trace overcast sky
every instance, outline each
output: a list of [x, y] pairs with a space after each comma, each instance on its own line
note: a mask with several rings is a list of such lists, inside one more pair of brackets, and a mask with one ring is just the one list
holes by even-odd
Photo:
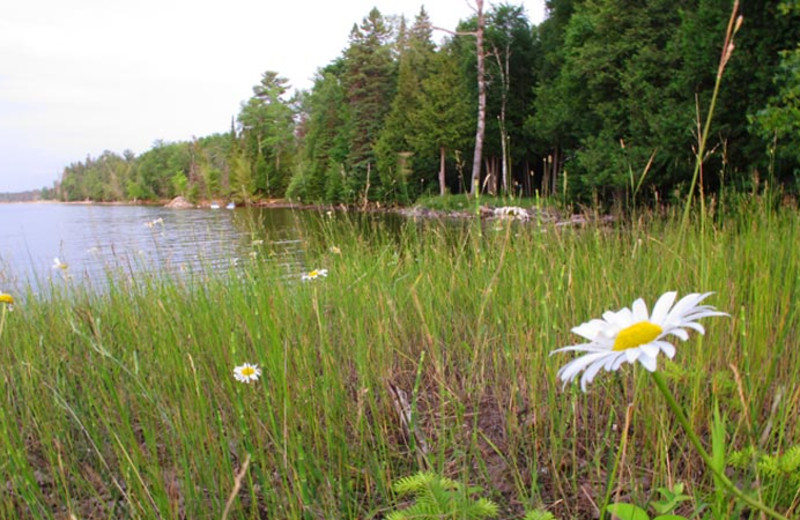
[[[28, 0], [5, 2], [0, 19], [0, 192], [12, 192], [52, 186], [66, 165], [100, 155], [106, 149], [120, 154], [127, 149], [139, 154], [149, 149], [157, 138], [171, 143], [227, 131], [242, 102], [250, 97], [264, 70], [273, 70], [288, 78], [294, 88], [310, 89], [313, 74], [342, 53], [354, 23], [360, 23], [374, 5], [385, 15], [405, 15], [411, 21], [424, 3], [433, 25], [451, 29], [473, 13], [467, 0], [293, 0], [232, 0], [209, 2], [201, 0], [139, 0], [135, 2], [106, 0]], [[532, 24], [538, 24], [544, 19], [544, 0], [508, 1], [524, 7]], [[433, 36], [437, 43], [446, 35], [438, 33]]]

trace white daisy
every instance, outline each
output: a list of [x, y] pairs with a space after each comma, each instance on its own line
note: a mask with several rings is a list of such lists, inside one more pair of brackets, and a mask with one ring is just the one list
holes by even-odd
[[685, 342], [689, 336], [686, 329], [693, 329], [704, 335], [705, 329], [695, 320], [711, 316], [728, 316], [723, 312], [719, 312], [712, 306], [698, 304], [712, 293], [693, 293], [687, 295], [674, 304], [677, 292], [666, 292], [659, 298], [650, 315], [643, 299], [637, 299], [630, 308], [624, 308], [616, 312], [606, 310], [601, 319], [593, 319], [574, 328], [572, 332], [586, 338], [590, 342], [559, 348], [551, 353], [570, 351], [586, 352], [586, 354], [569, 362], [559, 370], [558, 377], [566, 384], [576, 378], [581, 371], [585, 371], [581, 378], [581, 389], [585, 392], [587, 386], [601, 369], [614, 372], [624, 363], [640, 362], [650, 373], [657, 369], [657, 355], [662, 351], [670, 360], [675, 354], [675, 347], [665, 338], [671, 334]]
[[307, 281], [316, 279], [320, 277], [326, 277], [328, 273], [327, 269], [316, 269], [306, 273], [302, 274], [301, 278], [303, 281]]
[[57, 257], [55, 257], [54, 260], [52, 268], [55, 269], [64, 270], [68, 269], [68, 264], [67, 264], [63, 262]]
[[257, 381], [261, 373], [261, 369], [255, 364], [244, 363], [243, 365], [235, 367], [234, 372], [234, 376], [236, 380], [244, 383], [248, 383], [252, 381]]

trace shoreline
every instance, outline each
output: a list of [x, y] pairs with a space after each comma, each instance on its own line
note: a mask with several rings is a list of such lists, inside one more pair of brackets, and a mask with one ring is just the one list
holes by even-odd
[[[237, 210], [245, 207], [271, 209], [287, 209], [374, 213], [395, 213], [411, 219], [419, 218], [424, 219], [466, 219], [471, 218], [526, 221], [552, 224], [559, 227], [565, 226], [584, 225], [592, 221], [607, 224], [616, 220], [612, 215], [592, 216], [582, 214], [564, 214], [556, 208], [548, 207], [544, 208], [532, 207], [501, 206], [481, 205], [478, 211], [474, 209], [464, 210], [449, 210], [433, 209], [417, 205], [409, 206], [383, 206], [373, 203], [362, 206], [339, 204], [310, 204], [293, 202], [287, 199], [265, 199], [246, 206], [237, 206]], [[176, 210], [209, 209], [216, 200], [203, 200], [193, 204], [181, 197], [169, 200], [147, 201], [95, 201], [91, 200], [73, 201], [41, 200], [19, 201], [0, 201], [0, 204], [50, 204], [98, 206], [136, 206], [159, 207]], [[220, 204], [220, 209], [226, 208]]]

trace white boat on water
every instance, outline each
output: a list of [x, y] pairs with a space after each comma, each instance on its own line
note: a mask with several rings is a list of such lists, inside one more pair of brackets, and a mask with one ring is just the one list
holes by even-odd
[[234, 202], [230, 202], [226, 205], [226, 209], [235, 209], [235, 204]]
[[219, 204], [215, 202], [212, 202], [210, 206], [211, 209], [219, 209]]

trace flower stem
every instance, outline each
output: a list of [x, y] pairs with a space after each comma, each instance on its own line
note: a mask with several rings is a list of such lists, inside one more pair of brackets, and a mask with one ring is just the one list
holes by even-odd
[[759, 501], [753, 499], [745, 494], [734, 485], [727, 476], [714, 465], [710, 456], [703, 446], [699, 438], [691, 426], [681, 407], [677, 402], [668, 387], [662, 375], [657, 372], [652, 372], [651, 374], [657, 386], [665, 398], [668, 405], [677, 418], [687, 435], [690, 441], [700, 455], [706, 465], [713, 473], [716, 478], [724, 485], [727, 490], [750, 506], [759, 510], [771, 517], [780, 520], [787, 520], [789, 519]]
[[5, 304], [0, 304], [0, 307], [2, 307], [2, 312], [0, 312], [0, 339], [2, 336], [6, 317], [7, 307]]

